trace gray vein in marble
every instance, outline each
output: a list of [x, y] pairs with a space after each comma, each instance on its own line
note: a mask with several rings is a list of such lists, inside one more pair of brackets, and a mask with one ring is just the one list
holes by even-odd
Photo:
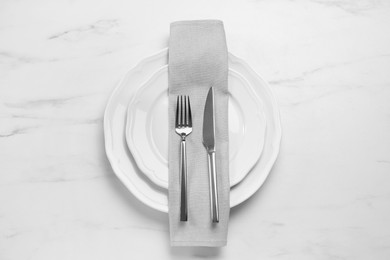
[[109, 19], [107, 20], [99, 20], [96, 22], [92, 24], [73, 29], [71, 29], [52, 35], [47, 38], [50, 40], [60, 39], [64, 39], [68, 40], [72, 38], [77, 38], [79, 35], [87, 33], [103, 34], [109, 31], [113, 28], [118, 26], [120, 22], [116, 19]]
[[285, 226], [285, 224], [280, 222], [270, 221], [266, 221], [266, 220], [262, 222], [266, 223], [271, 227], [280, 227]]
[[39, 178], [34, 178], [19, 180], [17, 181], [4, 183], [0, 184], [0, 187], [19, 186], [19, 185], [40, 184], [50, 183], [61, 184], [69, 184], [77, 182], [88, 182], [102, 179], [106, 179], [115, 178], [115, 176], [111, 174], [106, 174], [104, 175], [98, 175], [89, 177], [67, 178], [59, 177], [43, 178], [45, 177]]
[[90, 221], [80, 220], [75, 220], [74, 222], [81, 224], [83, 227], [87, 227], [95, 229], [103, 229], [118, 230], [135, 229], [152, 231], [168, 233], [168, 229], [162, 229], [146, 226], [129, 225], [123, 226], [112, 226], [106, 225], [99, 223], [95, 223]]
[[365, 201], [369, 200], [384, 199], [390, 199], [390, 194], [382, 194], [378, 195], [368, 194], [370, 195], [363, 196], [356, 199], [356, 201]]
[[289, 255], [292, 253], [286, 250], [282, 250], [278, 252], [270, 255], [272, 257], [277, 257]]
[[330, 69], [336, 68], [338, 67], [352, 65], [358, 63], [366, 62], [372, 60], [386, 58], [390, 57], [390, 54], [388, 53], [383, 53], [385, 54], [381, 54], [373, 56], [364, 57], [348, 61], [340, 62], [332, 64], [328, 64], [314, 69], [303, 72], [302, 75], [304, 77], [319, 72]]
[[[62, 117], [62, 118], [43, 116], [39, 116], [27, 114], [13, 114], [9, 116], [12, 118], [19, 119], [45, 120], [52, 121], [60, 121], [66, 125], [81, 125], [86, 124], [84, 125], [94, 124], [98, 124], [104, 121], [102, 117], [79, 119], [70, 118], [66, 118]], [[39, 127], [35, 127], [33, 128], [37, 128]]]
[[[357, 205], [364, 205], [368, 207], [372, 207], [371, 206], [372, 201], [377, 200], [389, 200], [390, 198], [390, 194], [383, 194], [373, 195], [369, 194], [371, 195], [366, 195], [354, 198], [351, 199], [347, 201], [322, 204], [308, 206], [296, 207], [288, 207], [285, 209], [290, 210], [304, 209], [306, 210], [310, 209], [314, 209], [322, 211], [335, 210], [344, 210], [348, 208], [349, 207], [353, 207]], [[269, 225], [270, 229], [271, 227], [276, 228], [276, 226]]]
[[268, 82], [275, 85], [281, 85], [287, 83], [294, 83], [304, 81], [305, 77], [327, 70], [345, 66], [353, 65], [357, 63], [367, 62], [368, 61], [377, 59], [388, 58], [390, 57], [390, 53], [385, 53], [383, 54], [376, 55], [374, 56], [364, 57], [353, 60], [341, 62], [339, 62], [331, 64], [326, 64], [322, 66], [310, 70], [304, 71], [302, 72], [300, 76], [296, 76], [287, 78], [278, 79], [270, 81]]
[[291, 104], [284, 105], [284, 107], [294, 107], [298, 106], [315, 101], [322, 98], [343, 92], [350, 91], [358, 89], [365, 87], [361, 85], [362, 86], [357, 86], [346, 88], [339, 89], [331, 91], [306, 99], [290, 103]]
[[390, 164], [390, 160], [378, 160], [375, 162], [380, 163]]
[[304, 80], [304, 78], [302, 77], [292, 77], [294, 78], [290, 78], [275, 80], [269, 81], [269, 83], [275, 85], [279, 85], [287, 83], [294, 83], [299, 82]]
[[16, 129], [8, 133], [2, 134], [0, 134], [0, 137], [9, 137], [20, 134], [25, 133], [24, 129]]
[[92, 95], [75, 95], [77, 96], [63, 97], [54, 98], [42, 99], [36, 99], [13, 103], [4, 103], [4, 105], [10, 108], [22, 108], [27, 109], [45, 106], [60, 106], [66, 104], [71, 101], [82, 98], [84, 98]]
[[308, 241], [308, 242], [303, 251], [308, 254], [313, 256], [315, 258], [314, 259], [319, 256], [325, 256], [327, 260], [328, 259], [340, 260], [349, 259], [345, 256], [342, 256], [331, 251], [333, 251], [337, 250], [337, 249], [334, 245], [329, 242], [325, 241]]
[[18, 232], [14, 232], [10, 234], [6, 234], [3, 236], [7, 239], [10, 239], [18, 236], [22, 234], [24, 234], [24, 232], [16, 231]]
[[109, 227], [107, 228], [117, 230], [132, 229], [136, 229], [145, 230], [161, 232], [168, 233], [168, 229], [161, 229], [144, 226], [140, 226], [132, 225], [131, 226], [115, 227]]
[[48, 59], [44, 59], [36, 57], [32, 57], [27, 55], [16, 54], [11, 52], [3, 51], [1, 51], [0, 54], [0, 63], [4, 63], [6, 64], [14, 62], [15, 63], [20, 63], [31, 64], [43, 62], [54, 62], [59, 60], [60, 59], [54, 58]]
[[25, 134], [29, 133], [31, 129], [34, 129], [39, 128], [34, 126], [35, 127], [23, 127], [17, 128], [13, 130], [6, 133], [0, 133], [0, 138], [4, 138], [11, 137], [18, 135]]
[[91, 125], [95, 124], [99, 124], [103, 122], [103, 118], [101, 117], [97, 118], [89, 119], [80, 120], [76, 121], [80, 124], [93, 124]]
[[[99, 117], [95, 118], [90, 118], [80, 119], [66, 118], [62, 118], [58, 119], [59, 121], [63, 123], [63, 124], [60, 125], [92, 125], [99, 124], [103, 122], [103, 118], [102, 117]], [[56, 118], [54, 118], [47, 118], [47, 120], [52, 120]]]
[[[57, 122], [59, 121], [63, 124], [67, 125], [90, 124], [98, 124], [102, 122], [103, 118], [99, 115], [98, 117], [84, 118], [78, 118], [56, 117], [53, 113], [53, 116], [49, 115], [37, 115], [38, 112], [36, 110], [51, 108], [60, 108], [67, 105], [70, 103], [82, 98], [89, 97], [96, 94], [87, 94], [85, 95], [79, 95], [67, 97], [50, 98], [42, 99], [36, 99], [18, 102], [9, 103], [4, 103], [4, 106], [11, 109], [17, 109], [18, 111], [12, 113], [6, 117], [17, 119], [24, 119], [52, 121], [50, 125], [53, 125], [53, 122]], [[25, 132], [23, 128], [22, 130], [14, 130], [14, 132], [10, 134], [5, 134], [4, 137], [6, 136]], [[40, 125], [42, 128], [43, 124]]]
[[11, 117], [16, 118], [30, 119], [37, 120], [44, 120], [51, 121], [51, 123], [47, 124], [40, 124], [33, 126], [18, 127], [10, 131], [6, 131], [0, 132], [0, 138], [7, 138], [17, 136], [17, 135], [28, 134], [32, 132], [32, 130], [43, 129], [47, 126], [54, 126], [54, 125], [58, 126], [58, 124], [53, 124], [53, 120], [57, 120], [61, 122], [60, 126], [73, 125], [93, 125], [100, 124], [104, 121], [102, 117], [95, 118], [89, 119], [91, 118], [85, 119], [74, 119], [47, 117], [41, 117], [25, 115], [11, 115]]
[[110, 176], [108, 175], [99, 175], [97, 176], [87, 177], [69, 178], [59, 177], [45, 178], [47, 179], [41, 178], [32, 178], [27, 180], [19, 181], [21, 183], [32, 183], [30, 184], [37, 183], [55, 183], [74, 182], [81, 182], [88, 181], [105, 178], [110, 178]]
[[312, 2], [323, 5], [329, 7], [335, 7], [340, 9], [348, 13], [355, 14], [362, 13], [360, 12], [367, 11], [377, 8], [385, 3], [385, 1], [378, 1], [362, 0], [358, 1], [338, 0], [311, 0], [311, 2]]

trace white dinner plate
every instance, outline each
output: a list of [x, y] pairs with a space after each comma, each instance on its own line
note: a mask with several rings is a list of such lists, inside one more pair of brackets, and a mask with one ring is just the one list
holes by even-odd
[[[106, 153], [114, 172], [134, 196], [147, 206], [163, 212], [168, 212], [168, 195], [167, 190], [160, 187], [149, 181], [138, 167], [134, 159], [127, 146], [125, 131], [127, 113], [127, 109], [130, 101], [134, 98], [138, 90], [158, 71], [168, 64], [168, 49], [164, 49], [158, 53], [147, 58], [142, 61], [132, 69], [128, 71], [111, 95], [106, 108], [104, 118], [104, 130]], [[267, 124], [264, 146], [260, 159], [246, 177], [231, 189], [230, 196], [230, 207], [236, 206], [250, 197], [261, 187], [269, 173], [278, 155], [281, 137], [281, 129], [279, 111], [273, 95], [267, 83], [263, 80], [242, 60], [229, 53], [229, 69], [233, 70], [242, 76], [252, 88], [261, 100]]]
[[[168, 66], [166, 65], [154, 74], [137, 92], [134, 98], [128, 106], [127, 117], [126, 138], [129, 149], [141, 171], [154, 183], [163, 188], [168, 189], [168, 84]], [[240, 74], [230, 69], [228, 74], [229, 94], [229, 146], [230, 154], [229, 172], [230, 186], [234, 186], [242, 180], [248, 174], [260, 157], [263, 147], [266, 128], [266, 121], [262, 102], [250, 85]]]

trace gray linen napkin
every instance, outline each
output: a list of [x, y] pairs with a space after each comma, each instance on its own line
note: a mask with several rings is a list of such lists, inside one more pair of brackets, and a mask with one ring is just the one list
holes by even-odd
[[[226, 41], [223, 22], [214, 20], [203, 20], [199, 21], [182, 21], [172, 23], [170, 28], [169, 51], [169, 217], [171, 246], [205, 246], [216, 247], [226, 245], [230, 207], [229, 202], [230, 187], [229, 182], [229, 151], [228, 128], [228, 86], [227, 82], [228, 70], [228, 61]], [[216, 160], [220, 219], [220, 223], [212, 223], [211, 219], [208, 168], [207, 154], [202, 142], [203, 115], [207, 92], [212, 85], [214, 89], [215, 98], [216, 136]], [[180, 138], [175, 132], [175, 116], [177, 95], [190, 95], [193, 121], [193, 132], [187, 137], [188, 199], [188, 222], [180, 222], [180, 179], [179, 174]]]

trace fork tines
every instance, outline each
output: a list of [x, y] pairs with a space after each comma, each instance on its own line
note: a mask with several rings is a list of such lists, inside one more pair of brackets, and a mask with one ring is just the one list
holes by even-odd
[[183, 95], [185, 96], [181, 95], [177, 97], [176, 117], [175, 124], [175, 128], [192, 127], [192, 119], [190, 101], [189, 96]]

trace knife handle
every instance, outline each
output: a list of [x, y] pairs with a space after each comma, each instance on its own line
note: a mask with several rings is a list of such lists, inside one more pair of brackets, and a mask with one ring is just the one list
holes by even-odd
[[219, 221], [219, 212], [218, 195], [217, 184], [216, 167], [215, 152], [208, 152], [208, 161], [209, 175], [210, 195], [211, 215], [212, 222], [214, 223], [218, 223]]
[[186, 147], [186, 143], [184, 137], [181, 141], [180, 146], [180, 168], [179, 172], [180, 176], [181, 194], [180, 205], [180, 221], [187, 221], [188, 219], [188, 214], [187, 193], [187, 168]]

